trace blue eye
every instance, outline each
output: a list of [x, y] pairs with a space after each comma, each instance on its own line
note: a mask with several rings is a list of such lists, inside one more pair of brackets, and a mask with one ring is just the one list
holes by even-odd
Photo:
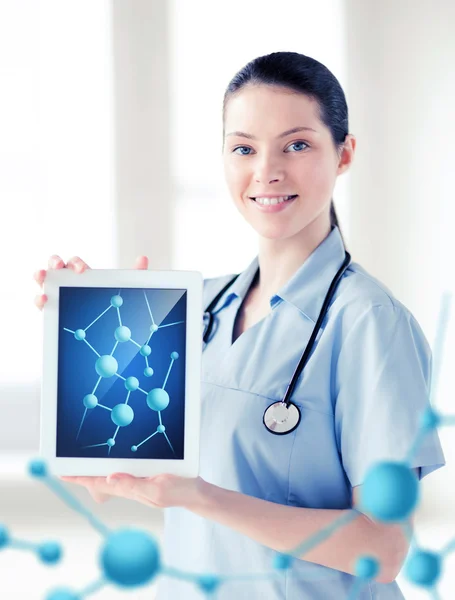
[[[294, 152], [301, 152], [304, 148], [301, 147], [303, 146], [308, 147], [308, 146], [305, 142], [299, 141], [300, 142], [295, 142], [291, 144], [287, 148], [296, 147], [298, 148], [295, 148]], [[286, 151], [288, 151], [287, 149]]]
[[[233, 152], [244, 156], [249, 155], [249, 152], [252, 149], [245, 146], [241, 146], [234, 149]], [[248, 152], [237, 152], [237, 150], [247, 150]]]

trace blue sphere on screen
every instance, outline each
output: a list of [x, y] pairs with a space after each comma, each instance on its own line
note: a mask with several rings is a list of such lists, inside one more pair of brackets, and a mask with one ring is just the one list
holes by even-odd
[[440, 415], [432, 408], [428, 407], [421, 416], [421, 426], [424, 431], [430, 431], [436, 428], [440, 425], [441, 419]]
[[114, 438], [109, 438], [106, 443], [109, 447], [113, 447], [115, 444], [116, 443]]
[[289, 568], [292, 562], [293, 558], [293, 557], [287, 554], [278, 553], [274, 558], [273, 565], [275, 569], [280, 570], [285, 570]]
[[126, 379], [124, 383], [125, 387], [128, 391], [136, 391], [139, 387], [139, 381], [136, 377], [132, 376], [131, 376]]
[[179, 354], [178, 353], [174, 351], [174, 352], [170, 353], [172, 354], [170, 355], [173, 360], [177, 360], [179, 358]]
[[86, 337], [86, 333], [83, 329], [79, 329], [75, 331], [74, 336], [76, 340], [81, 341], [85, 339]]
[[140, 352], [140, 354], [145, 357], [147, 357], [151, 354], [151, 350], [152, 351], [150, 346], [146, 344], [145, 344], [141, 347]]
[[155, 388], [150, 391], [147, 395], [147, 399], [146, 400], [149, 407], [153, 410], [157, 411], [161, 411], [167, 408], [170, 399], [168, 393], [164, 389], [160, 388]]
[[0, 549], [6, 546], [7, 545], [9, 540], [8, 531], [5, 526], [0, 524]]
[[439, 578], [441, 573], [441, 556], [433, 552], [421, 550], [415, 550], [407, 560], [405, 565], [404, 574], [409, 581], [416, 585], [427, 587], [433, 587], [433, 586]]
[[159, 326], [155, 323], [151, 325], [150, 330], [153, 334], [154, 333], [159, 329]]
[[115, 425], [122, 427], [129, 425], [134, 419], [134, 414], [133, 410], [130, 405], [123, 403], [115, 406], [112, 410], [111, 414], [111, 418]]
[[47, 594], [45, 600], [81, 600], [81, 596], [76, 593], [71, 591], [70, 589], [59, 588], [54, 590]]
[[60, 559], [62, 554], [62, 550], [60, 544], [53, 542], [46, 542], [39, 545], [38, 550], [39, 556], [43, 562], [50, 564], [57, 563]]
[[418, 480], [415, 474], [406, 463], [384, 461], [376, 464], [369, 470], [360, 489], [360, 503], [361, 511], [372, 515], [375, 519], [385, 522], [399, 522], [409, 517], [417, 505], [419, 494]]
[[365, 579], [372, 579], [376, 576], [379, 571], [379, 562], [375, 558], [368, 556], [362, 556], [357, 559], [355, 566], [355, 576]]
[[47, 474], [47, 470], [45, 462], [41, 459], [33, 459], [29, 464], [28, 468], [30, 475], [39, 478], [45, 477]]
[[138, 447], [133, 445], [131, 448], [132, 453], [133, 452], [136, 452], [138, 448], [136, 448]]
[[123, 325], [118, 327], [117, 327], [114, 334], [115, 339], [119, 342], [122, 343], [129, 341], [131, 338], [131, 330], [127, 327]]
[[123, 298], [119, 295], [114, 295], [113, 297], [112, 295], [110, 302], [112, 307], [113, 306], [114, 308], [118, 308], [122, 306], [123, 304]]
[[144, 375], [147, 377], [151, 377], [153, 374], [154, 373], [153, 368], [149, 367], [146, 367], [144, 370]]
[[202, 591], [210, 593], [213, 592], [218, 588], [221, 583], [220, 577], [213, 575], [206, 574], [208, 575], [200, 575], [197, 580], [198, 585]]
[[161, 424], [157, 426], [157, 432], [162, 433], [164, 433], [166, 428], [165, 427], [165, 426]]
[[160, 559], [158, 545], [154, 538], [146, 532], [138, 529], [129, 528], [113, 532], [108, 537], [101, 553], [101, 564], [106, 578], [121, 586], [128, 587], [133, 587], [145, 584], [157, 575], [160, 569]]
[[98, 401], [97, 397], [93, 394], [88, 394], [84, 397], [83, 402], [84, 406], [89, 409], [93, 409], [94, 408], [98, 405]]
[[105, 378], [109, 378], [116, 374], [118, 367], [117, 360], [113, 356], [109, 355], [105, 355], [98, 358], [95, 364], [95, 368], [98, 375]]

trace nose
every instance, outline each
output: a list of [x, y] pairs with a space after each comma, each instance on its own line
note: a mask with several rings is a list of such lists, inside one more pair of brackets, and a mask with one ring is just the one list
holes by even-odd
[[285, 174], [283, 169], [278, 160], [263, 156], [262, 159], [258, 160], [255, 166], [254, 174], [255, 182], [259, 184], [264, 184], [266, 185], [278, 182], [283, 181]]

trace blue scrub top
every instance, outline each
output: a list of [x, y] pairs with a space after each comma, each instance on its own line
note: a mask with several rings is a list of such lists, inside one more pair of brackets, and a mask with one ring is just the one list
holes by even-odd
[[[389, 290], [357, 264], [352, 262], [339, 283], [309, 359], [291, 398], [301, 408], [301, 422], [294, 432], [281, 436], [269, 433], [263, 425], [263, 412], [272, 402], [281, 401], [312, 332], [330, 283], [344, 260], [345, 252], [340, 230], [336, 227], [270, 301], [271, 313], [243, 333], [232, 343], [234, 320], [258, 268], [257, 256], [220, 299], [214, 311], [215, 325], [203, 356], [200, 476], [217, 486], [273, 502], [296, 507], [343, 509], [352, 507], [352, 487], [362, 484], [369, 467], [378, 460], [403, 460], [416, 436], [422, 411], [428, 406], [431, 351], [418, 322]], [[277, 552], [229, 528], [179, 508], [165, 509], [163, 564], [183, 571], [227, 575], [270, 573]], [[349, 574], [296, 558], [288, 572], [279, 579], [256, 582], [235, 581], [224, 583], [216, 594], [217, 600], [345, 600], [357, 578]], [[436, 431], [426, 437], [410, 466], [420, 467], [420, 479], [446, 463]], [[198, 600], [206, 597], [193, 583], [162, 576], [158, 585], [158, 600]], [[404, 598], [396, 582], [385, 584], [373, 582], [365, 585], [356, 600], [394, 600]], [[204, 308], [229, 280], [232, 274], [204, 281]]]

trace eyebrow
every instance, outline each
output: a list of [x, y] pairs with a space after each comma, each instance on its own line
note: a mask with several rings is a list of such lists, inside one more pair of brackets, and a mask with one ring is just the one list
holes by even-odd
[[[317, 133], [317, 131], [309, 127], [296, 127], [282, 133], [277, 136], [277, 140], [278, 139], [285, 137], [291, 134], [303, 131], [311, 131]], [[258, 138], [250, 134], [243, 132], [239, 131], [235, 131], [226, 135], [226, 137], [233, 136], [244, 137], [248, 139], [255, 140]]]

